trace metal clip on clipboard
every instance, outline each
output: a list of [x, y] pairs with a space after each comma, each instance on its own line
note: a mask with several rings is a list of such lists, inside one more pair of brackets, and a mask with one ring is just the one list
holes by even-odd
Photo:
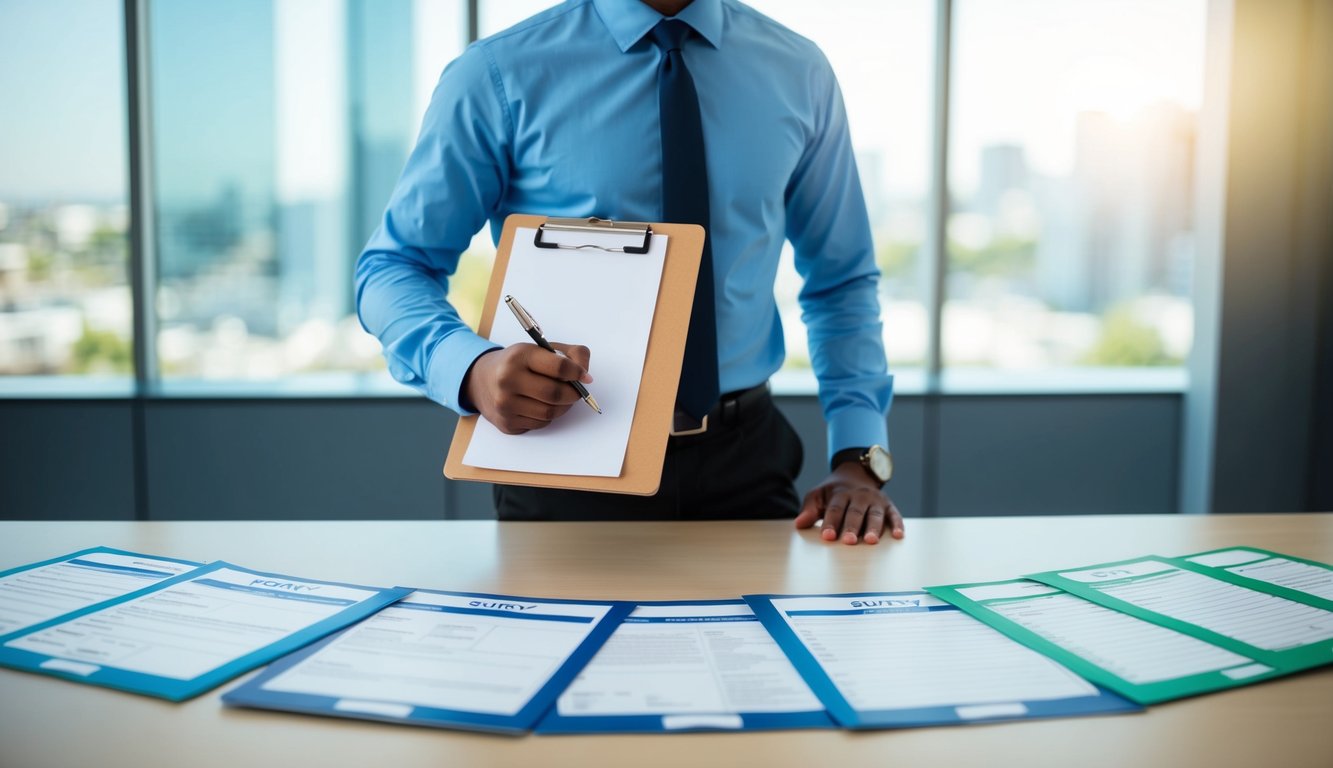
[[[592, 248], [610, 252], [637, 254], [647, 254], [653, 232], [649, 224], [634, 222], [620, 222], [594, 217], [586, 218], [548, 218], [546, 222], [537, 227], [534, 240], [535, 247], [547, 249], [568, 249], [572, 250]], [[594, 244], [568, 245], [544, 241], [543, 234], [548, 229], [554, 232], [579, 232], [583, 233], [643, 235], [642, 245], [628, 245], [621, 247], [608, 247]]]

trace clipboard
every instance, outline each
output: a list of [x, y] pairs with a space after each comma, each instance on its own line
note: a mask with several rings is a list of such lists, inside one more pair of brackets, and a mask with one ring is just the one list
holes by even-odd
[[667, 236], [667, 247], [629, 439], [620, 476], [610, 477], [511, 471], [464, 465], [463, 460], [480, 416], [465, 416], [458, 420], [443, 471], [451, 479], [650, 496], [658, 490], [673, 416], [695, 286], [705, 237], [703, 227], [691, 224], [613, 222], [600, 219], [559, 219], [538, 215], [512, 214], [505, 220], [477, 333], [489, 339], [518, 228], [536, 229], [536, 246], [552, 249], [552, 258], [559, 258], [560, 247], [542, 240], [547, 229], [568, 232], [644, 232], [643, 246], [625, 246], [626, 258], [646, 251], [650, 238], [658, 234]]

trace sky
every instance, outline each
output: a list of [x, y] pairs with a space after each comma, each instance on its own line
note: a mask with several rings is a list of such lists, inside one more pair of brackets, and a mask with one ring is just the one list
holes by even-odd
[[[975, 184], [979, 149], [989, 143], [1023, 143], [1036, 170], [1057, 176], [1073, 166], [1074, 115], [1083, 110], [1103, 110], [1123, 119], [1156, 101], [1169, 100], [1197, 110], [1203, 87], [1204, 0], [956, 0], [951, 148], [951, 182], [963, 189]], [[280, 197], [316, 196], [342, 183], [347, 136], [337, 117], [345, 112], [345, 22], [340, 0], [228, 0], [226, 11], [186, 0], [156, 0], [153, 19], [182, 30], [198, 19], [192, 34], [163, 35], [153, 50], [158, 89], [172, 100], [160, 153], [175, 163], [193, 155], [202, 164], [201, 179], [224, 172], [230, 156], [267, 141], [276, 157], [243, 157], [246, 167], [268, 168]], [[0, 0], [0, 108], [9, 118], [0, 120], [0, 198], [124, 199], [126, 173], [121, 2], [117, 0]], [[931, 152], [935, 5], [933, 0], [753, 0], [756, 8], [821, 44], [841, 82], [857, 149], [881, 166], [871, 172], [895, 195], [924, 196]], [[461, 50], [463, 0], [413, 0], [413, 103], [419, 116], [444, 64]], [[245, 60], [257, 64], [245, 77], [181, 66], [193, 46], [240, 46], [269, 46]], [[246, 86], [260, 120], [243, 124], [240, 135], [215, 129], [237, 121], [208, 120], [211, 94]], [[481, 34], [495, 32], [550, 4], [542, 0], [482, 0]], [[246, 20], [269, 27], [265, 34], [251, 36], [243, 26]], [[200, 156], [199, 147], [214, 148], [210, 156]]]
[[126, 184], [122, 3], [117, 0], [0, 0], [0, 114], [0, 199], [64, 197], [79, 201], [124, 200]]

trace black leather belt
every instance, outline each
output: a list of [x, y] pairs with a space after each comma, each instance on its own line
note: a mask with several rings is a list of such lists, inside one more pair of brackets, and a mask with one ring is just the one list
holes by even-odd
[[718, 403], [699, 421], [677, 408], [674, 413], [671, 437], [681, 437], [704, 434], [710, 430], [736, 423], [744, 414], [768, 402], [771, 398], [768, 383], [766, 382], [751, 388], [721, 395]]

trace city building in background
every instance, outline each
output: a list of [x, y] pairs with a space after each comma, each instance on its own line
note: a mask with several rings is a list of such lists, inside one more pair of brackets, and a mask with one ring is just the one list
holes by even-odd
[[1205, 7], [1203, 0], [1090, 0], [1072, 4], [1049, 0], [1013, 0], [1004, 4], [959, 0], [955, 5], [947, 270], [942, 335], [945, 368], [1033, 371], [1075, 368], [1180, 367], [1194, 336], [1191, 276], [1194, 264], [1194, 164], [1198, 114], [1203, 90]]
[[[223, 4], [160, 0], [151, 4], [152, 98], [158, 269], [158, 358], [165, 383], [174, 378], [261, 379], [316, 372], [382, 370], [378, 344], [361, 329], [354, 315], [351, 278], [355, 256], [376, 226], [411, 147], [425, 102], [418, 91], [431, 88], [445, 62], [462, 50], [461, 3], [408, 0], [248, 0]], [[433, 57], [416, 57], [418, 45], [431, 45]]]

